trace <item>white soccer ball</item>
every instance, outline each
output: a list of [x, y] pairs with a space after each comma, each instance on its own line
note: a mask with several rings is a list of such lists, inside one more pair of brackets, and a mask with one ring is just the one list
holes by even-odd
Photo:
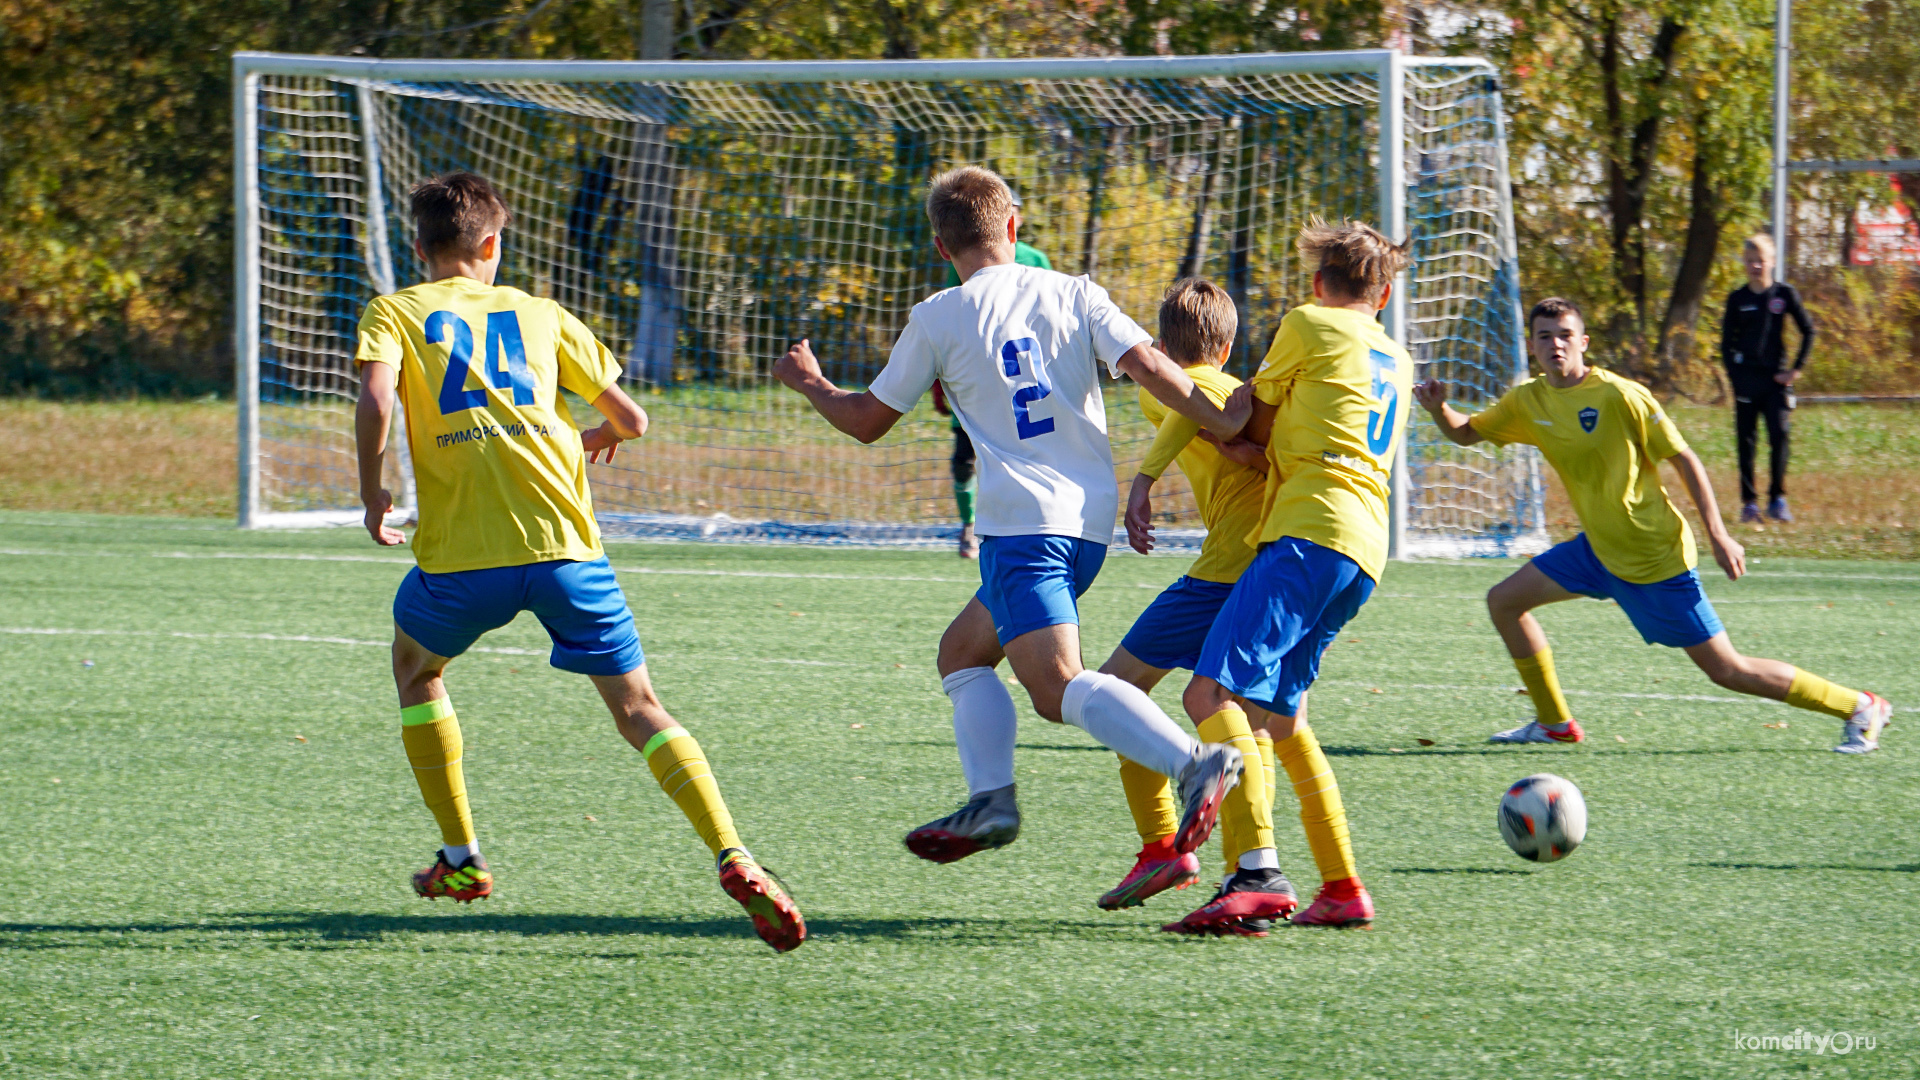
[[1571, 782], [1556, 775], [1541, 773], [1519, 780], [1509, 788], [1501, 799], [1499, 811], [1499, 829], [1508, 846], [1522, 858], [1539, 862], [1553, 862], [1565, 857], [1582, 843], [1586, 832], [1587, 812], [1582, 792]]

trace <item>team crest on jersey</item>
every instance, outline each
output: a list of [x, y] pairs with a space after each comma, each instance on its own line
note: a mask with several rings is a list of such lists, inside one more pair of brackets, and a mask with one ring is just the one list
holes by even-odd
[[1768, 301], [1768, 308], [1771, 314], [1777, 315], [1781, 314], [1785, 311], [1786, 304], [1783, 297], [1775, 296]]
[[1578, 414], [1578, 419], [1583, 431], [1590, 433], [1594, 430], [1599, 414], [1598, 410], [1592, 407], [1588, 407], [1581, 410]]

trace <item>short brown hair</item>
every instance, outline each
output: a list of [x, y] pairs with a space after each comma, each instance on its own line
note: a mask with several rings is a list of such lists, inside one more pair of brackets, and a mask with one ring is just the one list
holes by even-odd
[[1559, 318], [1570, 315], [1579, 321], [1583, 333], [1586, 327], [1583, 311], [1572, 301], [1558, 296], [1542, 299], [1532, 308], [1527, 319], [1527, 334], [1531, 336], [1534, 321], [1539, 318]]
[[1298, 250], [1321, 274], [1323, 284], [1330, 293], [1376, 303], [1396, 276], [1410, 265], [1411, 240], [1397, 244], [1378, 230], [1361, 222], [1349, 220], [1333, 225], [1314, 215], [1302, 229], [1297, 242]]
[[512, 219], [510, 210], [487, 179], [471, 172], [455, 172], [431, 178], [414, 185], [409, 194], [410, 210], [416, 224], [421, 247], [428, 257], [476, 256], [483, 237], [506, 227]]
[[1204, 279], [1186, 278], [1175, 282], [1165, 293], [1158, 315], [1160, 342], [1168, 356], [1183, 366], [1212, 361], [1235, 340], [1237, 329], [1237, 311], [1232, 299], [1224, 289]]
[[994, 172], [978, 166], [964, 166], [941, 174], [933, 180], [926, 202], [926, 211], [936, 233], [950, 255], [993, 243], [1004, 238], [1007, 220], [1013, 213], [1012, 194], [1004, 180]]

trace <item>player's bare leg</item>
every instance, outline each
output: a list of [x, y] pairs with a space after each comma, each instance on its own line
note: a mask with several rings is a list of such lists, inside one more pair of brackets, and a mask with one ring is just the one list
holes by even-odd
[[1579, 598], [1530, 563], [1489, 590], [1487, 598], [1488, 611], [1519, 672], [1536, 709], [1536, 720], [1489, 737], [1495, 743], [1575, 743], [1585, 738], [1559, 686], [1550, 646], [1542, 627], [1531, 612], [1538, 607]]
[[1723, 632], [1700, 644], [1683, 650], [1716, 685], [1736, 692], [1771, 699], [1843, 719], [1843, 742], [1834, 749], [1840, 753], [1861, 754], [1876, 750], [1880, 733], [1891, 724], [1892, 705], [1883, 697], [1868, 691], [1849, 690], [1782, 661], [1744, 656], [1731, 645], [1728, 635]]
[[652, 687], [645, 663], [631, 671], [613, 676], [589, 676], [611, 713], [618, 731], [644, 758], [657, 781], [688, 818], [716, 858], [721, 888], [747, 911], [759, 936], [777, 951], [786, 952], [805, 942], [806, 929], [803, 917], [781, 884], [743, 847], [711, 769], [695, 739], [665, 710]]
[[465, 903], [491, 895], [493, 881], [475, 835], [464, 779], [462, 733], [445, 688], [443, 672], [452, 659], [435, 654], [396, 626], [391, 658], [401, 709], [402, 737], [409, 761], [428, 807], [441, 828], [443, 844], [432, 865], [412, 875], [413, 890], [427, 899], [446, 897]]

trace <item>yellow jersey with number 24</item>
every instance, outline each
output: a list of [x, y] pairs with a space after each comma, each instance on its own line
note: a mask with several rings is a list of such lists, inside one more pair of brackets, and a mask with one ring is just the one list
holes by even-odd
[[1266, 359], [1252, 381], [1258, 400], [1277, 407], [1267, 451], [1270, 464], [1261, 523], [1249, 540], [1257, 544], [1290, 537], [1306, 540], [1350, 557], [1377, 582], [1387, 558], [1391, 469], [1402, 442], [1411, 396], [1413, 363], [1409, 354], [1389, 336], [1374, 317], [1351, 309], [1316, 305], [1297, 306], [1284, 317]]
[[[1232, 584], [1255, 556], [1255, 549], [1246, 539], [1259, 522], [1265, 484], [1265, 472], [1236, 462], [1199, 437], [1200, 425], [1172, 411], [1142, 387], [1138, 396], [1145, 418], [1159, 429], [1138, 471], [1157, 480], [1171, 463], [1177, 462], [1190, 485], [1207, 534], [1198, 557], [1187, 571], [1187, 576], [1204, 581]], [[1204, 362], [1184, 368], [1193, 381], [1216, 406], [1223, 406], [1241, 381]]]
[[431, 574], [561, 560], [592, 560], [603, 554], [586, 477], [582, 440], [557, 392], [564, 387], [590, 402], [618, 381], [622, 366], [579, 320], [553, 301], [455, 276], [373, 299], [361, 319], [356, 364], [381, 363], [395, 367], [416, 480], [420, 524], [411, 544], [420, 569]]
[[1559, 475], [1597, 558], [1614, 575], [1635, 585], [1663, 581], [1694, 568], [1697, 558], [1692, 532], [1659, 481], [1658, 464], [1687, 449], [1686, 441], [1649, 391], [1639, 384], [1595, 367], [1577, 386], [1561, 389], [1539, 376], [1512, 388], [1491, 407], [1470, 417], [1470, 425], [1486, 439], [1501, 444], [1517, 442], [1536, 446]]

